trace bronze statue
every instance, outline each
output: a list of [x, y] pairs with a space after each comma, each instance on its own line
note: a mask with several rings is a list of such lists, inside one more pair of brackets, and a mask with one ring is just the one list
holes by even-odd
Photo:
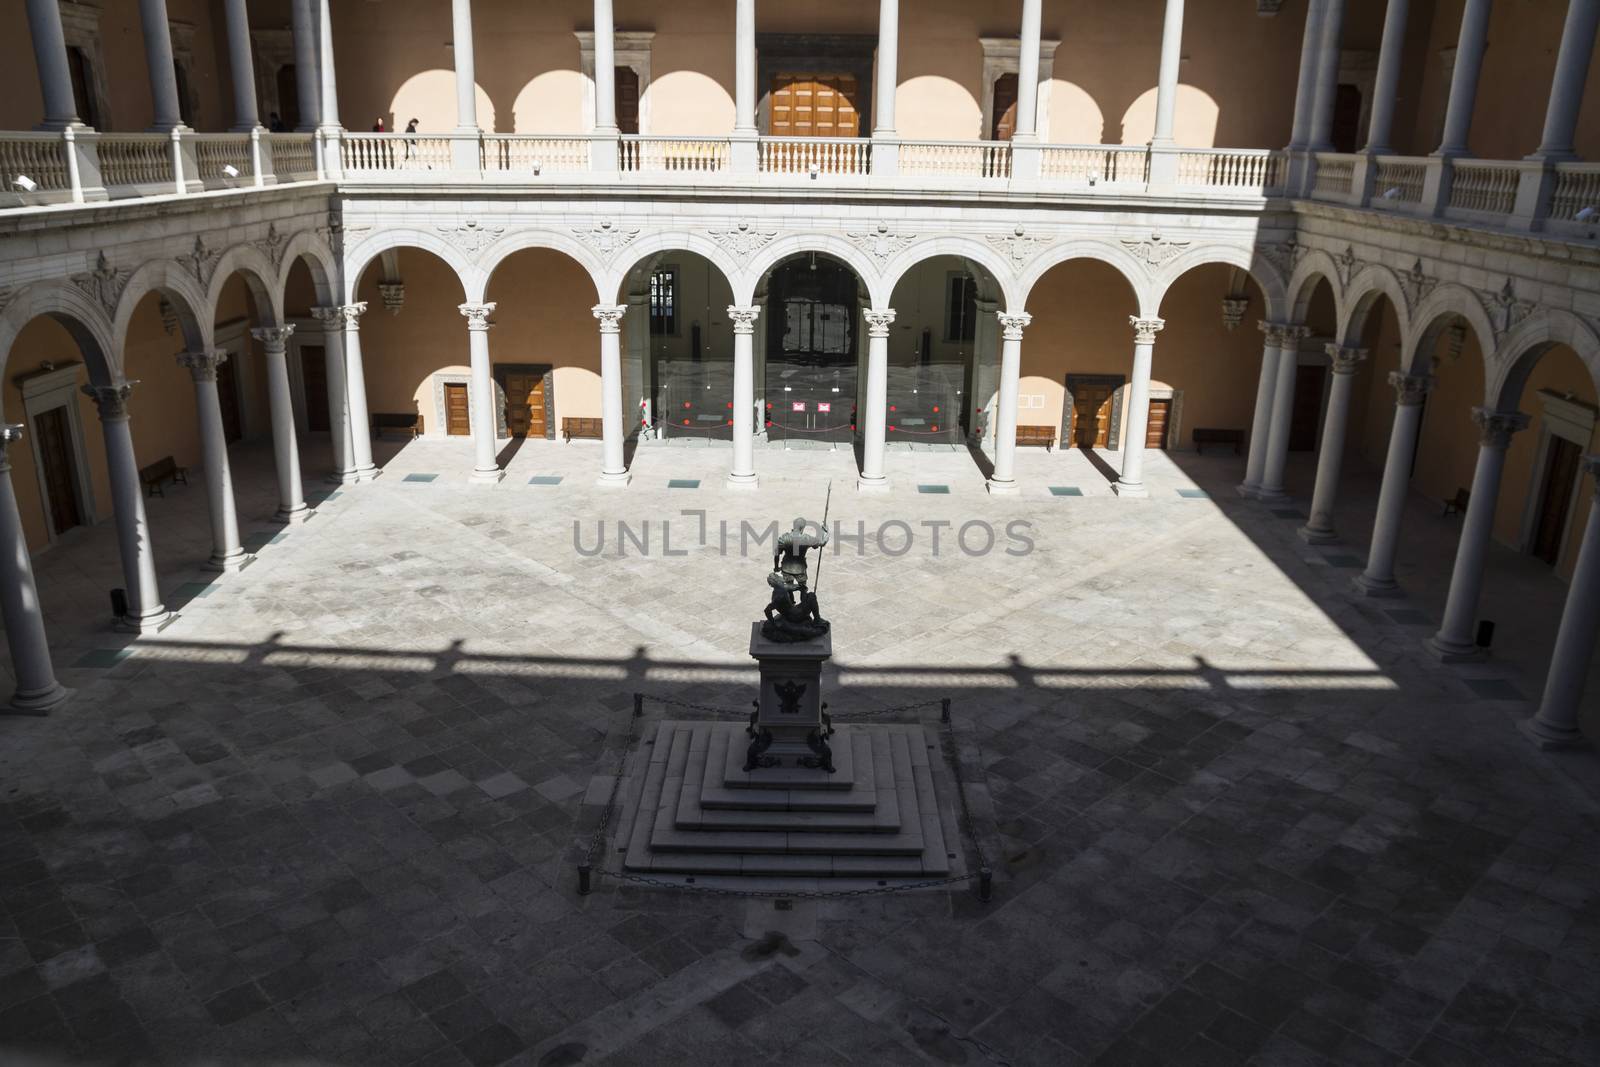
[[829, 622], [820, 615], [816, 594], [808, 588], [807, 552], [815, 548], [819, 554], [828, 541], [826, 527], [815, 527], [802, 518], [795, 518], [791, 531], [778, 536], [772, 572], [768, 574], [767, 581], [772, 590], [771, 599], [765, 609], [761, 633], [768, 640], [787, 643], [811, 640], [829, 632]]

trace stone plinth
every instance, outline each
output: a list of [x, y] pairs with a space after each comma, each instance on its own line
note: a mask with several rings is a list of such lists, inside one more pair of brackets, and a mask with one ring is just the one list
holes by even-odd
[[772, 743], [761, 751], [762, 770], [805, 767], [819, 755], [809, 739], [822, 736], [824, 703], [821, 698], [821, 673], [823, 665], [831, 656], [831, 631], [817, 638], [800, 642], [773, 642], [762, 635], [760, 622], [753, 622], [751, 631], [750, 653], [759, 663], [760, 682], [756, 729], [770, 733]]

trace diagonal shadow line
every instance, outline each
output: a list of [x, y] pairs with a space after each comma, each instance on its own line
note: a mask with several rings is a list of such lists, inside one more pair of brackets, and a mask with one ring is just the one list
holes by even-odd
[[1078, 450], [1099, 473], [1104, 477], [1108, 484], [1114, 484], [1120, 479], [1120, 473], [1109, 464], [1105, 459], [1092, 448], [1080, 447]]

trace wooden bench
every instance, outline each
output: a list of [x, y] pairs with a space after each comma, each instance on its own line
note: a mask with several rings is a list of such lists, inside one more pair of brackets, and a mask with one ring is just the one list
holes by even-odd
[[1454, 498], [1443, 502], [1443, 509], [1441, 513], [1441, 517], [1449, 515], [1452, 511], [1464, 514], [1470, 502], [1470, 491], [1465, 488], [1458, 488]]
[[1016, 427], [1016, 433], [1015, 444], [1020, 445], [1042, 445], [1048, 452], [1053, 446], [1056, 439], [1056, 427], [1047, 425], [1031, 425], [1021, 424]]
[[563, 417], [562, 422], [562, 434], [568, 442], [576, 438], [597, 439], [603, 439], [603, 419], [592, 417]]
[[187, 468], [176, 465], [174, 458], [169, 455], [141, 469], [139, 473], [141, 482], [146, 488], [148, 495], [164, 495], [163, 486], [167, 483], [181, 483], [187, 486]]
[[1244, 431], [1239, 429], [1195, 428], [1192, 432], [1192, 439], [1198, 453], [1203, 454], [1204, 446], [1208, 444], [1217, 445], [1232, 444], [1235, 454], [1240, 454], [1245, 438]]
[[423, 427], [422, 415], [415, 413], [373, 413], [371, 417], [372, 433], [380, 438], [385, 430], [398, 430], [409, 435], [414, 439], [422, 433]]

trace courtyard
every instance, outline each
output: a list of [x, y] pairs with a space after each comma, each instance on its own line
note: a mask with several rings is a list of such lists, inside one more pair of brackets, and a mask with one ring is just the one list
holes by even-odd
[[[594, 487], [597, 447], [525, 442], [496, 487], [467, 485], [471, 442], [383, 443], [380, 480], [313, 493], [317, 515], [302, 527], [276, 527], [270, 451], [236, 450], [234, 480], [253, 565], [212, 576], [203, 486], [146, 502], [172, 624], [138, 640], [112, 631], [104, 591], [121, 583], [111, 526], [86, 528], [35, 562], [58, 674], [77, 698], [48, 718], [0, 718], [0, 1058], [22, 1062], [570, 1064], [1591, 1063], [1600, 1057], [1600, 763], [1592, 753], [1539, 753], [1514, 728], [1536, 703], [1565, 589], [1526, 556], [1493, 552], [1481, 615], [1498, 623], [1491, 660], [1443, 666], [1421, 647], [1437, 626], [1460, 522], [1419, 497], [1409, 503], [1396, 601], [1354, 596], [1378, 485], [1371, 472], [1350, 471], [1341, 492], [1341, 545], [1302, 543], [1310, 463], [1290, 466], [1290, 506], [1238, 499], [1239, 458], [1150, 453], [1147, 501], [1114, 497], [1105, 473], [1119, 457], [1027, 450], [1016, 462], [1020, 495], [991, 497], [965, 449], [890, 456], [891, 492], [858, 495], [851, 451], [763, 449], [757, 493], [726, 492], [727, 450], [640, 445], [625, 492]], [[949, 698], [978, 841], [996, 874], [991, 902], [971, 887], [817, 898], [827, 882], [772, 881], [781, 898], [644, 889], [598, 871], [592, 894], [578, 895], [576, 864], [605, 808], [637, 692], [742, 713], [756, 674], [744, 650], [772, 560], [742, 530], [821, 514], [832, 481], [831, 520], [867, 541], [826, 554], [817, 589], [835, 633], [828, 697], [836, 716]], [[647, 699], [647, 720], [673, 710]]]

